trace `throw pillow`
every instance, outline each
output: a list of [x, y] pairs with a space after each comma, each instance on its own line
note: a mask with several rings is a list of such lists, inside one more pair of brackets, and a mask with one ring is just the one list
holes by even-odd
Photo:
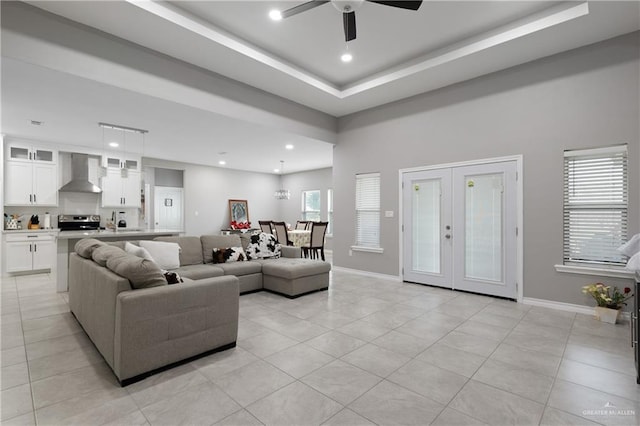
[[92, 257], [93, 261], [103, 267], [106, 267], [107, 262], [110, 257], [126, 253], [121, 249], [115, 246], [109, 245], [104, 245], [96, 248], [92, 253]]
[[239, 261], [245, 261], [246, 257], [245, 253], [242, 247], [232, 247], [228, 248], [214, 248], [212, 251], [213, 263], [227, 263]]
[[154, 261], [153, 257], [151, 255], [148, 250], [147, 250], [143, 247], [137, 246], [129, 242], [125, 242], [125, 251], [138, 257], [152, 261]]
[[97, 248], [107, 244], [102, 241], [95, 239], [91, 238], [87, 238], [81, 240], [76, 243], [74, 249], [77, 254], [82, 257], [87, 259], [91, 259], [93, 251]]
[[247, 258], [250, 260], [254, 259], [275, 258], [279, 258], [281, 255], [281, 246], [277, 241], [274, 235], [265, 233], [256, 233], [251, 236], [251, 241], [247, 247], [246, 252]]
[[184, 281], [180, 276], [180, 275], [174, 272], [163, 270], [162, 272], [166, 280], [168, 285], [183, 283]]
[[167, 285], [167, 281], [156, 263], [124, 252], [122, 254], [111, 256], [107, 261], [107, 268], [130, 281], [132, 288], [137, 289], [154, 287]]
[[179, 246], [177, 243], [169, 242], [152, 241], [140, 240], [140, 246], [146, 249], [157, 264], [163, 269], [175, 269], [180, 267], [179, 258]]

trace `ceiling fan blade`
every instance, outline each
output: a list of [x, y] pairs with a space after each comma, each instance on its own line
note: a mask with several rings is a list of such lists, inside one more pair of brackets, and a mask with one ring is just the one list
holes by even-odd
[[286, 18], [306, 11], [330, 2], [329, 0], [313, 0], [285, 10], [281, 12], [282, 18]]
[[388, 6], [412, 10], [418, 10], [423, 2], [421, 1], [387, 1], [369, 0], [365, 0], [370, 2]]
[[348, 42], [356, 38], [356, 21], [355, 12], [350, 12], [348, 13], [343, 13], [343, 21], [345, 37], [345, 41]]

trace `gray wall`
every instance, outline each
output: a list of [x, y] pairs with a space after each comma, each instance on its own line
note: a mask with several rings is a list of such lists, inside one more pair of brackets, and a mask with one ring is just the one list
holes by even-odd
[[[563, 150], [629, 143], [630, 197], [630, 235], [638, 232], [639, 158], [639, 70], [640, 32], [567, 52], [426, 94], [339, 119], [339, 141], [334, 150], [335, 225], [334, 265], [386, 274], [398, 275], [399, 247], [398, 224], [398, 170], [404, 168], [521, 154], [524, 159], [524, 296], [587, 305], [593, 304], [580, 290], [581, 285], [603, 280], [613, 284], [628, 284], [628, 281], [555, 272], [554, 264], [562, 263]], [[381, 210], [394, 210], [395, 218], [381, 218], [381, 242], [384, 254], [354, 252], [350, 258], [348, 249], [354, 242], [354, 222], [355, 173], [381, 171]]]
[[[333, 188], [332, 169], [329, 168], [310, 171], [283, 175], [282, 180], [285, 189], [289, 189], [292, 197], [288, 200], [279, 200], [279, 204], [281, 216], [285, 221], [294, 225], [296, 221], [301, 219], [302, 215], [302, 191], [309, 190], [319, 190], [321, 197], [321, 220], [327, 220], [327, 190]], [[325, 248], [332, 249], [332, 237], [327, 237], [325, 244]]]
[[279, 176], [270, 174], [256, 173], [167, 161], [157, 159], [143, 158], [145, 169], [152, 167], [180, 170], [184, 170], [185, 235], [218, 234], [222, 228], [228, 228], [230, 220], [228, 205], [228, 199], [246, 199], [248, 203], [250, 221], [257, 227], [257, 221], [263, 217], [279, 217], [279, 201], [274, 199], [273, 194], [279, 185]]

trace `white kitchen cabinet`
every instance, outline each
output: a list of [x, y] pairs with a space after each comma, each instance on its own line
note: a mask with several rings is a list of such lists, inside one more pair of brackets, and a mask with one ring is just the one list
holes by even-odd
[[102, 187], [102, 207], [132, 207], [136, 208], [140, 207], [141, 173], [136, 171], [128, 170], [124, 172], [120, 169], [107, 169], [106, 174], [102, 179], [101, 183]]
[[52, 269], [55, 261], [55, 239], [52, 234], [40, 233], [20, 233], [6, 236], [5, 248], [6, 258], [6, 272], [10, 273], [15, 272], [22, 272], [49, 269]]
[[57, 206], [58, 202], [58, 192], [57, 165], [54, 163], [33, 160], [29, 161], [19, 160], [8, 160], [5, 164], [5, 205], [17, 205], [22, 206], [26, 205]]
[[8, 144], [6, 159], [11, 161], [32, 162], [48, 164], [56, 164], [58, 155], [57, 151], [53, 149], [36, 146], [31, 145], [27, 143], [17, 142], [13, 142]]
[[109, 169], [125, 169], [131, 171], [140, 171], [140, 158], [129, 158], [118, 155], [104, 155], [103, 158], [103, 166]]

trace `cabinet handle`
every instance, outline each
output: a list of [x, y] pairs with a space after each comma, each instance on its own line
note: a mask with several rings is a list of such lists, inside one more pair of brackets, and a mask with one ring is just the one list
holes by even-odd
[[32, 252], [32, 244], [30, 244], [30, 252]]
[[30, 199], [30, 203], [34, 202], [33, 201], [32, 199], [33, 195], [34, 194], [29, 194]]
[[33, 199], [34, 203], [38, 202], [36, 200], [36, 194], [33, 194]]
[[37, 244], [34, 243], [33, 246], [34, 244], [34, 252], [37, 252]]
[[28, 156], [29, 160], [32, 160], [32, 153], [30, 152], [29, 151]]

